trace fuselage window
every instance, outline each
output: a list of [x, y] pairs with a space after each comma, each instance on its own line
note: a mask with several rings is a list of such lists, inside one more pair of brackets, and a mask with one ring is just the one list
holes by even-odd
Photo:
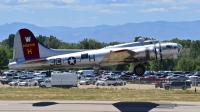
[[88, 59], [89, 55], [88, 57], [88, 53], [84, 54], [81, 54], [81, 59]]
[[174, 49], [177, 49], [176, 45], [175, 47], [174, 45]]

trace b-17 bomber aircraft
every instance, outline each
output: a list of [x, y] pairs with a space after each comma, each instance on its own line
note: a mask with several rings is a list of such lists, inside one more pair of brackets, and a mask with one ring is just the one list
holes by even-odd
[[147, 61], [156, 60], [156, 62], [159, 58], [162, 62], [162, 59], [170, 59], [174, 58], [174, 59], [178, 58], [178, 55], [182, 48], [181, 44], [169, 42], [161, 43], [155, 42], [153, 45], [152, 43], [146, 44], [140, 44], [134, 43], [130, 44], [130, 43], [111, 46], [95, 50], [62, 50], [64, 51], [50, 49], [43, 46], [39, 43], [31, 31], [27, 29], [21, 29], [15, 34], [14, 40], [13, 59], [10, 60], [8, 65], [9, 69], [41, 69], [64, 68], [64, 69], [71, 68], [92, 68], [99, 71], [100, 67], [107, 66], [123, 64], [130, 63], [135, 63], [134, 69], [134, 73], [139, 76], [142, 76], [145, 72], [145, 68], [143, 64], [147, 62]]

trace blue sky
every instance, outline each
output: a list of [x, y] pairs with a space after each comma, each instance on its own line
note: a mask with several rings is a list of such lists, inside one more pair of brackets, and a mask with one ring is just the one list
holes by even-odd
[[58, 26], [81, 27], [86, 27], [100, 25], [104, 24], [109, 25], [119, 25], [124, 24], [129, 22], [136, 23], [146, 22], [163, 21], [175, 22], [180, 21], [191, 21], [200, 20], [200, 0], [0, 0], [0, 26], [6, 23], [19, 22], [23, 22], [37, 25], [38, 26]]

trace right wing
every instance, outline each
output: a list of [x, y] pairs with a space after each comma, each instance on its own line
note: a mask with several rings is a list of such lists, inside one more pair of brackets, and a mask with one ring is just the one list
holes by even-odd
[[102, 63], [112, 63], [123, 62], [127, 59], [132, 57], [137, 54], [136, 53], [136, 52], [130, 50], [124, 49], [120, 50], [114, 51], [110, 51], [110, 53], [107, 53], [102, 60], [101, 64]]

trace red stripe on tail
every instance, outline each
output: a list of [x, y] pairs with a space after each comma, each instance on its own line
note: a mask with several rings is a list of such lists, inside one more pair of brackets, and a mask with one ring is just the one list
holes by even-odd
[[23, 52], [25, 59], [26, 60], [40, 58], [39, 50], [38, 46], [38, 42], [37, 40], [31, 31], [27, 29], [20, 29], [19, 31], [21, 39], [22, 44]]

